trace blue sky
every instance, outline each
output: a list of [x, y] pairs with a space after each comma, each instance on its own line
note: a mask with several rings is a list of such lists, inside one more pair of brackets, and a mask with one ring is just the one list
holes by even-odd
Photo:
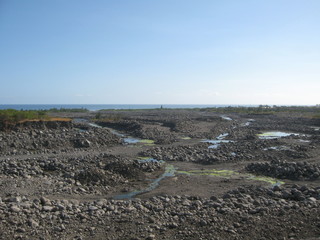
[[112, 1], [104, 0], [53, 0], [49, 1], [37, 0], [0, 0], [0, 104], [86, 104], [263, 104], [310, 105], [319, 104], [320, 78], [320, 0], [315, 0], [134, 0]]

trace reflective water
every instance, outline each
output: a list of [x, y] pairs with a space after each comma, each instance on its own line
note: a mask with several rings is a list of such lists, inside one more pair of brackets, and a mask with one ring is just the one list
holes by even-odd
[[233, 141], [230, 140], [204, 140], [201, 142], [207, 142], [213, 144], [211, 145], [207, 148], [216, 149], [220, 146], [220, 143], [228, 143]]
[[227, 116], [223, 115], [220, 116], [220, 117], [225, 120], [232, 121], [233, 119]]
[[152, 191], [153, 190], [159, 185], [160, 181], [167, 177], [171, 177], [175, 175], [176, 169], [173, 165], [167, 165], [165, 168], [165, 172], [158, 178], [152, 181], [145, 189], [139, 190], [134, 191], [116, 196], [113, 198], [118, 200], [125, 199], [129, 199], [134, 197], [140, 194]]
[[216, 139], [218, 140], [222, 140], [228, 136], [230, 134], [228, 133], [223, 133], [225, 134], [220, 134]]
[[290, 147], [283, 145], [279, 146], [274, 146], [262, 149], [265, 151], [270, 150], [279, 150], [277, 151], [284, 150], [291, 150]]
[[154, 141], [152, 140], [147, 139], [143, 139], [135, 138], [119, 132], [113, 129], [105, 127], [103, 127], [95, 123], [89, 122], [88, 120], [84, 119], [75, 119], [75, 122], [86, 123], [90, 126], [92, 127], [99, 128], [104, 128], [108, 129], [114, 134], [122, 138], [124, 143], [127, 144], [136, 144], [138, 143], [148, 145], [154, 145]]
[[143, 163], [152, 162], [160, 163], [164, 163], [164, 161], [163, 160], [159, 160], [149, 157], [140, 157], [138, 160], [138, 161]]
[[294, 133], [290, 133], [278, 131], [269, 131], [271, 132], [266, 132], [259, 134], [256, 135], [261, 139], [274, 139], [284, 137], [286, 137], [292, 135], [297, 136], [300, 134]]
[[220, 143], [225, 143], [234, 142], [231, 140], [224, 140], [229, 134], [227, 133], [223, 133], [225, 134], [220, 134], [217, 138], [216, 136], [216, 140], [213, 140], [207, 139], [200, 141], [203, 142], [211, 143], [213, 145], [211, 145], [207, 148], [216, 149], [220, 146]]
[[181, 140], [191, 140], [193, 138], [189, 137], [180, 137]]
[[252, 122], [256, 121], [253, 119], [247, 119], [249, 120], [245, 123], [241, 124], [241, 126], [250, 126], [248, 125], [252, 124]]

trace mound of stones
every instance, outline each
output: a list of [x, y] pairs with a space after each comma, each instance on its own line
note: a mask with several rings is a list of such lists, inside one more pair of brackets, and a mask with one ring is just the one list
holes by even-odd
[[159, 160], [168, 161], [196, 162], [198, 163], [207, 164], [222, 161], [226, 161], [234, 158], [231, 154], [228, 158], [222, 155], [218, 155], [214, 152], [207, 148], [207, 144], [203, 143], [198, 145], [192, 146], [185, 146], [163, 147], [158, 147], [150, 149], [141, 153], [142, 156], [150, 156], [155, 159]]
[[254, 130], [242, 127], [238, 128], [235, 128], [231, 129], [228, 131], [229, 135], [229, 138], [239, 140], [254, 140], [258, 139], [257, 134], [256, 136], [256, 131], [254, 131]]
[[[304, 118], [282, 117], [269, 115], [265, 116], [253, 115], [255, 116], [251, 116], [256, 119], [256, 122], [249, 126], [249, 128], [252, 128], [259, 131], [269, 130], [273, 130], [278, 129], [282, 131], [295, 132], [300, 133], [313, 134], [313, 130], [307, 125], [312, 126], [316, 123], [316, 121], [311, 119], [312, 118]], [[287, 138], [297, 138], [297, 136], [290, 136]]]
[[[76, 199], [50, 199], [44, 196], [29, 198], [25, 196], [14, 195], [0, 198], [0, 230], [4, 239], [46, 239], [50, 238], [77, 239], [193, 239], [241, 239], [253, 239], [258, 238], [252, 229], [265, 228], [270, 228], [275, 231], [259, 231], [259, 239], [277, 239], [287, 237], [294, 227], [293, 236], [304, 234], [306, 228], [310, 234], [317, 234], [318, 228], [312, 224], [317, 221], [317, 216], [319, 212], [319, 188], [296, 187], [269, 189], [246, 186], [227, 193], [221, 198], [212, 196], [210, 199], [193, 196], [158, 196], [145, 200], [136, 199], [128, 200], [121, 200], [99, 199], [94, 201], [82, 202]], [[298, 219], [304, 215], [304, 222]], [[287, 219], [292, 219], [291, 224]], [[281, 217], [287, 215], [285, 219]], [[287, 221], [284, 225], [282, 221]]]
[[121, 120], [117, 121], [96, 121], [95, 123], [101, 126], [106, 127], [107, 127], [122, 131], [129, 133], [131, 133], [138, 130], [142, 128], [142, 125], [138, 122], [134, 120]]
[[315, 164], [311, 164], [306, 162], [290, 162], [278, 160], [273, 160], [270, 162], [266, 162], [262, 163], [260, 162], [256, 163], [252, 163], [246, 166], [246, 170], [253, 173], [268, 176], [282, 179], [301, 180], [314, 180], [320, 178], [320, 166]]
[[145, 151], [140, 154], [143, 156], [151, 156], [156, 159], [166, 161], [180, 161], [193, 162], [205, 164], [210, 164], [218, 162], [226, 162], [237, 161], [250, 160], [258, 157], [267, 159], [271, 158], [266, 151], [261, 151], [261, 149], [268, 145], [262, 141], [256, 140], [258, 141], [244, 141], [236, 142], [218, 143], [219, 146], [215, 148], [209, 148], [207, 147], [213, 144], [207, 143], [202, 143], [195, 145], [190, 146], [188, 145], [183, 146], [163, 147], [156, 147]]
[[0, 153], [3, 155], [34, 154], [45, 153], [53, 153], [66, 152], [72, 150], [78, 150], [92, 148], [97, 148], [119, 144], [121, 143], [121, 139], [117, 136], [111, 133], [108, 129], [90, 128], [86, 131], [76, 128], [71, 123], [68, 127], [60, 126], [52, 127], [53, 121], [44, 125], [38, 126], [39, 122], [34, 128], [25, 127], [10, 131], [4, 131], [0, 132]]
[[168, 121], [164, 121], [163, 125], [170, 128], [173, 131], [183, 133], [189, 133], [195, 130], [196, 130], [196, 128], [193, 123], [193, 122], [189, 120], [190, 121], [184, 120], [179, 121], [177, 120], [166, 120]]
[[9, 125], [5, 128], [3, 128], [5, 127], [0, 125], [0, 130], [3, 131], [7, 131], [12, 130], [16, 131], [20, 129], [30, 128], [31, 129], [35, 129], [33, 128], [40, 129], [45, 129], [49, 128], [49, 129], [68, 128], [72, 128], [72, 125], [71, 121], [25, 121], [27, 122], [18, 123], [13, 125]]
[[36, 182], [36, 185], [42, 184], [41, 181], [46, 181], [50, 184], [50, 188], [44, 190], [47, 194], [62, 193], [70, 194], [73, 193], [93, 193], [109, 191], [121, 186], [128, 185], [128, 181], [135, 180], [145, 180], [146, 174], [162, 170], [162, 165], [158, 162], [143, 162], [136, 160], [128, 159], [117, 156], [105, 154], [98, 155], [70, 157], [48, 157], [48, 156], [29, 158], [13, 158], [0, 159], [0, 176], [4, 176], [8, 179], [21, 179], [26, 182]]

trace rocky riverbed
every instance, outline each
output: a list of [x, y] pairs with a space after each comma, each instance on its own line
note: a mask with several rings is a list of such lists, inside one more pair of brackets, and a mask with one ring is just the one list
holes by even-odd
[[[202, 110], [163, 110], [120, 111], [116, 114], [111, 111], [102, 111], [97, 120], [94, 113], [59, 113], [76, 120], [71, 122], [27, 122], [7, 131], [0, 131], [0, 239], [172, 239], [317, 239], [320, 235], [320, 149], [320, 132], [316, 130], [320, 122], [309, 118], [286, 113], [271, 115], [220, 114]], [[296, 133], [270, 139], [262, 139], [258, 135], [270, 131]], [[126, 142], [127, 136], [137, 141]]]

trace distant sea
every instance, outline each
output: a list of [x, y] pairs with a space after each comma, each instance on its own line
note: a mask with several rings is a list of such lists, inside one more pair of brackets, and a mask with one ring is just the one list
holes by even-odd
[[[192, 105], [184, 104], [186, 105], [170, 104], [162, 104], [164, 105], [158, 104], [6, 104], [4, 105], [0, 105], [0, 109], [5, 109], [28, 110], [46, 110], [54, 108], [60, 109], [61, 108], [69, 109], [82, 108], [87, 109], [91, 111], [95, 111], [103, 109], [154, 109], [163, 107], [164, 108], [189, 108], [187, 109], [198, 108], [218, 107], [239, 106], [237, 105]], [[249, 106], [254, 106], [253, 104]]]

